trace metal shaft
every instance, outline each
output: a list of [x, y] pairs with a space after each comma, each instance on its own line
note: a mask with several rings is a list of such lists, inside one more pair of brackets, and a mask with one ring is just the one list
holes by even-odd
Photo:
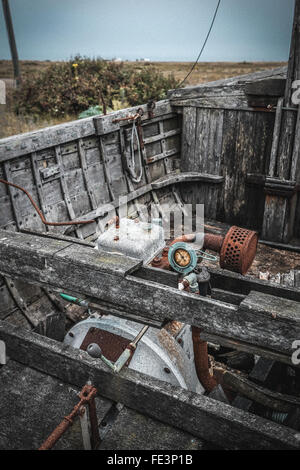
[[147, 325], [145, 326], [144, 326], [138, 334], [131, 343], [131, 345], [132, 345], [136, 346], [137, 344], [147, 331], [149, 328], [149, 326]]

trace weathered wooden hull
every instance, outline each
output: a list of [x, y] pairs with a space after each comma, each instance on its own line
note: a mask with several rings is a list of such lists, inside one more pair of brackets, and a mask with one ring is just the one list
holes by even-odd
[[[119, 209], [119, 197], [128, 197], [129, 215], [143, 217], [138, 205], [157, 204], [157, 216], [163, 216], [163, 204], [174, 207], [183, 203], [205, 203], [205, 217], [260, 230], [263, 226], [265, 205], [264, 192], [268, 178], [275, 117], [274, 112], [249, 105], [248, 82], [273, 76], [284, 80], [285, 70], [278, 70], [204, 87], [172, 93], [169, 100], [157, 103], [153, 118], [148, 115], [147, 105], [143, 106], [142, 127], [144, 147], [142, 154], [143, 172], [141, 182], [137, 184], [132, 181], [126, 169], [130, 147], [131, 123], [125, 120], [114, 122], [135, 112], [136, 108], [58, 126], [0, 141], [0, 177], [25, 188], [39, 205], [48, 221], [54, 222], [95, 219], [94, 224], [53, 227], [43, 225], [28, 199], [17, 189], [0, 184], [0, 329], [0, 337], [7, 345], [12, 370], [33, 377], [36, 371], [79, 388], [89, 379], [98, 387], [101, 404], [106, 410], [111, 408], [111, 400], [126, 405], [124, 412], [142, 421], [141, 414], [151, 417], [150, 429], [159, 420], [171, 429], [175, 439], [184, 438], [188, 449], [191, 444], [191, 434], [197, 437], [197, 449], [203, 446], [203, 439], [225, 448], [300, 448], [299, 433], [217, 401], [173, 387], [129, 370], [115, 376], [102, 364], [82, 352], [61, 345], [65, 324], [64, 306], [52, 293], [63, 289], [87, 296], [102, 306], [104, 312], [160, 327], [166, 319], [179, 320], [202, 328], [204, 338], [227, 346], [291, 365], [292, 341], [300, 337], [299, 288], [279, 286], [217, 269], [211, 269], [213, 298], [203, 298], [178, 291], [176, 274], [146, 267], [125, 257], [121, 260], [101, 253], [96, 259], [92, 242], [104, 228], [108, 215]], [[11, 428], [7, 435], [3, 435], [0, 447], [8, 446], [13, 432]], [[299, 216], [295, 214], [294, 237], [300, 234]], [[38, 430], [34, 429], [33, 447], [38, 441]], [[16, 446], [31, 446], [17, 439]], [[25, 374], [20, 364], [29, 368]], [[48, 436], [44, 432], [39, 442]]]

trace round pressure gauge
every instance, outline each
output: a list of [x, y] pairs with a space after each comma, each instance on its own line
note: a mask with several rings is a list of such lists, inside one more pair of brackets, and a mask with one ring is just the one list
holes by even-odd
[[187, 274], [194, 270], [197, 264], [197, 257], [196, 252], [186, 243], [182, 242], [178, 242], [173, 245], [171, 245], [168, 254], [168, 258], [169, 262], [173, 269], [182, 274]]

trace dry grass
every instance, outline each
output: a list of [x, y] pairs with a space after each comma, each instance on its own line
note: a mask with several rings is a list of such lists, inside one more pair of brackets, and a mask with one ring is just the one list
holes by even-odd
[[[220, 62], [208, 63], [202, 62], [197, 65], [185, 83], [185, 86], [190, 85], [196, 85], [202, 83], [223, 79], [273, 68], [280, 67], [287, 64], [284, 62], [241, 62], [237, 63], [233, 62]], [[190, 70], [192, 63], [186, 62], [160, 62], [152, 64], [165, 75], [173, 73], [176, 79], [182, 81]]]
[[[32, 61], [26, 60], [28, 61], [20, 61], [20, 65], [21, 73], [24, 74], [31, 74], [44, 70], [50, 65], [54, 62], [46, 61]], [[6, 60], [0, 60], [0, 78], [13, 78], [13, 70], [12, 61]]]
[[51, 118], [41, 118], [37, 121], [27, 116], [18, 116], [14, 113], [9, 111], [1, 112], [2, 105], [0, 105], [0, 138], [3, 138], [18, 134], [34, 131], [43, 128], [55, 125], [63, 122], [72, 121], [78, 118], [75, 116], [67, 116], [64, 118], [59, 119]]
[[[280, 62], [242, 62], [238, 63], [228, 62], [221, 62], [207, 63], [201, 62], [197, 66], [184, 85], [195, 85], [206, 82], [235, 76], [278, 67], [287, 64]], [[76, 119], [74, 116], [67, 116], [62, 119], [46, 118], [42, 118], [37, 121], [29, 117], [17, 116], [2, 105], [0, 107], [0, 138], [26, 132]], [[183, 80], [190, 69], [192, 63], [186, 62], [155, 62], [151, 63], [131, 62], [126, 63], [135, 70], [141, 70], [151, 64], [166, 76], [173, 74], [177, 80]], [[53, 62], [47, 61], [21, 61], [20, 64], [22, 74], [30, 75], [45, 69]], [[0, 60], [0, 78], [13, 78], [13, 71], [11, 61]]]

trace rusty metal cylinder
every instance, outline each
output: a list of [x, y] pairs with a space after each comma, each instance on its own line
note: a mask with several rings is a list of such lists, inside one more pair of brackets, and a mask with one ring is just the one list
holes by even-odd
[[225, 238], [221, 235], [217, 235], [208, 233], [204, 235], [204, 243], [203, 248], [206, 249], [219, 253], [221, 250], [224, 239]]
[[225, 236], [220, 253], [220, 267], [228, 270], [237, 272], [241, 274], [246, 274], [252, 264], [256, 254], [258, 240], [258, 236], [256, 232], [235, 226], [232, 226]]
[[244, 275], [249, 269], [255, 257], [258, 240], [257, 232], [235, 226], [232, 226], [224, 237], [220, 235], [210, 234], [205, 234], [204, 241], [204, 248], [220, 253], [220, 268], [237, 272]]
[[201, 329], [192, 325], [192, 335], [194, 354], [195, 366], [198, 378], [200, 382], [204, 388], [208, 393], [212, 391], [218, 384], [216, 380], [210, 372], [207, 342], [200, 339]]

